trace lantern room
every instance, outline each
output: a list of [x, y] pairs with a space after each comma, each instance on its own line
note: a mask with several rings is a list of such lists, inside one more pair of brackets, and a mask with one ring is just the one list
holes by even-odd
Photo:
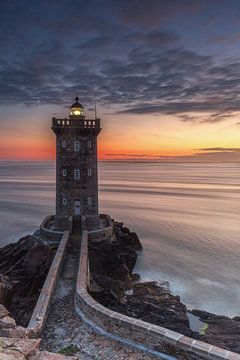
[[72, 104], [72, 106], [70, 108], [70, 116], [73, 117], [79, 117], [83, 116], [83, 112], [84, 108], [83, 107], [79, 102], [79, 97], [77, 97], [75, 98], [76, 102]]

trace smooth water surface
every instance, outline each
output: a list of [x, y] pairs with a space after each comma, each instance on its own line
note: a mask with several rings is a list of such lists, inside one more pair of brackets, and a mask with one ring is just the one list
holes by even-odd
[[[180, 295], [182, 299], [189, 307], [198, 308], [228, 315], [240, 315], [240, 288], [239, 284], [240, 268], [240, 164], [234, 163], [205, 164], [201, 163], [117, 162], [101, 162], [99, 168], [100, 210], [123, 222], [139, 235], [145, 251], [140, 254], [136, 269], [145, 280], [168, 280], [173, 292]], [[55, 199], [55, 162], [0, 162], [0, 244], [3, 245], [16, 240], [27, 233], [34, 231], [46, 215], [54, 213]]]

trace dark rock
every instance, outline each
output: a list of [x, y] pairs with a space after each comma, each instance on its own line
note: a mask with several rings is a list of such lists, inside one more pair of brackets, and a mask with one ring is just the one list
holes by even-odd
[[132, 279], [133, 284], [134, 283], [139, 281], [140, 279], [140, 275], [136, 273], [134, 273], [134, 275], [133, 273], [131, 277]]
[[133, 244], [134, 250], [138, 251], [142, 250], [142, 246], [138, 237], [136, 233], [135, 232], [131, 232], [129, 235], [131, 238], [133, 242]]
[[122, 232], [126, 233], [130, 233], [130, 232], [129, 228], [125, 227], [123, 227], [121, 228]]
[[0, 271], [1, 275], [0, 282], [0, 303], [6, 307], [19, 325], [26, 326], [30, 319], [31, 315], [48, 272], [55, 253], [55, 249], [37, 241], [33, 236], [27, 235], [16, 243], [8, 245], [0, 249]]
[[191, 313], [199, 317], [201, 321], [205, 322], [208, 326], [205, 331], [204, 340], [209, 343], [223, 348], [235, 352], [240, 352], [240, 323], [239, 321], [240, 317], [236, 317], [232, 319], [226, 316], [217, 315], [205, 311], [199, 310], [192, 310]]
[[[136, 233], [132, 233], [128, 228], [123, 227], [123, 224], [114, 222], [114, 228], [116, 241], [102, 241], [89, 244], [89, 255], [90, 269], [93, 285], [90, 292], [95, 299], [102, 304], [115, 311], [159, 325], [165, 326], [188, 336], [199, 336], [190, 330], [187, 314], [186, 306], [180, 302], [180, 296], [173, 296], [170, 292], [169, 288], [165, 283], [161, 288], [156, 282], [140, 283], [135, 282], [140, 280], [139, 274], [132, 274], [137, 258], [137, 250], [143, 249]], [[129, 288], [132, 291], [126, 292]]]
[[114, 229], [116, 240], [112, 241], [103, 240], [98, 242], [89, 242], [89, 261], [93, 286], [91, 292], [94, 297], [104, 304], [119, 303], [123, 303], [125, 290], [131, 289], [133, 281], [132, 274], [137, 258], [136, 248], [140, 248], [141, 244], [136, 234], [130, 232], [128, 228], [123, 227], [123, 223], [114, 222]]

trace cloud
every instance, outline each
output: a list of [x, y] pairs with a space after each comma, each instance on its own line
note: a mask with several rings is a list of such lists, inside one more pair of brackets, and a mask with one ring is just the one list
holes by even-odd
[[202, 151], [213, 152], [211, 151], [216, 152], [223, 152], [221, 153], [228, 152], [226, 153], [231, 152], [240, 152], [240, 148], [236, 148], [232, 147], [234, 148], [217, 147], [211, 147], [207, 148], [201, 148], [196, 150]]
[[200, 121], [202, 123], [216, 123], [221, 122], [231, 117], [232, 115], [232, 113], [230, 112], [228, 113], [215, 113], [210, 115], [209, 117], [205, 119]]
[[[182, 1], [180, 12], [177, 0], [169, 2], [159, 0], [145, 1], [132, 0], [127, 3], [103, 0], [100, 7], [98, 0], [90, 0], [84, 5], [68, 0], [54, 1], [50, 2], [43, 1], [34, 5], [25, 0], [0, 4], [0, 43], [1, 47], [0, 64], [0, 104], [24, 104], [28, 106], [43, 104], [67, 105], [77, 93], [85, 105], [92, 104], [94, 99], [104, 107], [114, 112], [122, 114], [178, 114], [180, 121], [198, 123], [217, 123], [231, 118], [233, 111], [240, 111], [240, 61], [226, 60], [222, 63], [212, 55], [206, 55], [196, 50], [189, 50], [178, 31], [170, 29], [166, 24], [166, 19], [201, 12], [205, 7], [202, 2]], [[204, 112], [213, 113], [205, 117], [194, 117], [190, 112]]]
[[154, 155], [144, 154], [139, 153], [141, 154], [121, 153], [107, 153], [103, 155], [106, 155], [104, 156], [115, 157], [131, 157], [135, 158], [133, 157], [140, 158], [155, 158], [153, 157], [158, 158], [162, 156], [156, 155], [158, 156]]
[[[168, 22], [169, 17], [176, 17], [179, 13], [179, 1], [177, 0], [166, 1], [162, 0], [151, 0], [149, 3], [149, 0], [133, 0], [126, 2], [121, 2], [120, 11], [118, 11], [119, 16], [122, 21], [126, 24], [134, 26], [139, 26], [145, 28], [154, 27], [160, 24], [164, 24]], [[197, 11], [199, 11], [205, 7], [203, 2], [194, 2], [190, 0], [181, 0], [181, 12], [188, 15], [192, 15]]]
[[190, 122], [194, 123], [199, 120], [199, 117], [195, 116], [193, 116], [186, 114], [181, 114], [183, 115], [178, 115], [178, 118], [183, 122]]

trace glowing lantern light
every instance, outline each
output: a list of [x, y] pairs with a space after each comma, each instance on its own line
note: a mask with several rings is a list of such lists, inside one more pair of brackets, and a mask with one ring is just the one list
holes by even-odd
[[77, 97], [75, 98], [76, 102], [70, 107], [70, 115], [73, 116], [83, 116], [83, 109], [84, 109], [82, 105], [79, 102], [79, 97]]

